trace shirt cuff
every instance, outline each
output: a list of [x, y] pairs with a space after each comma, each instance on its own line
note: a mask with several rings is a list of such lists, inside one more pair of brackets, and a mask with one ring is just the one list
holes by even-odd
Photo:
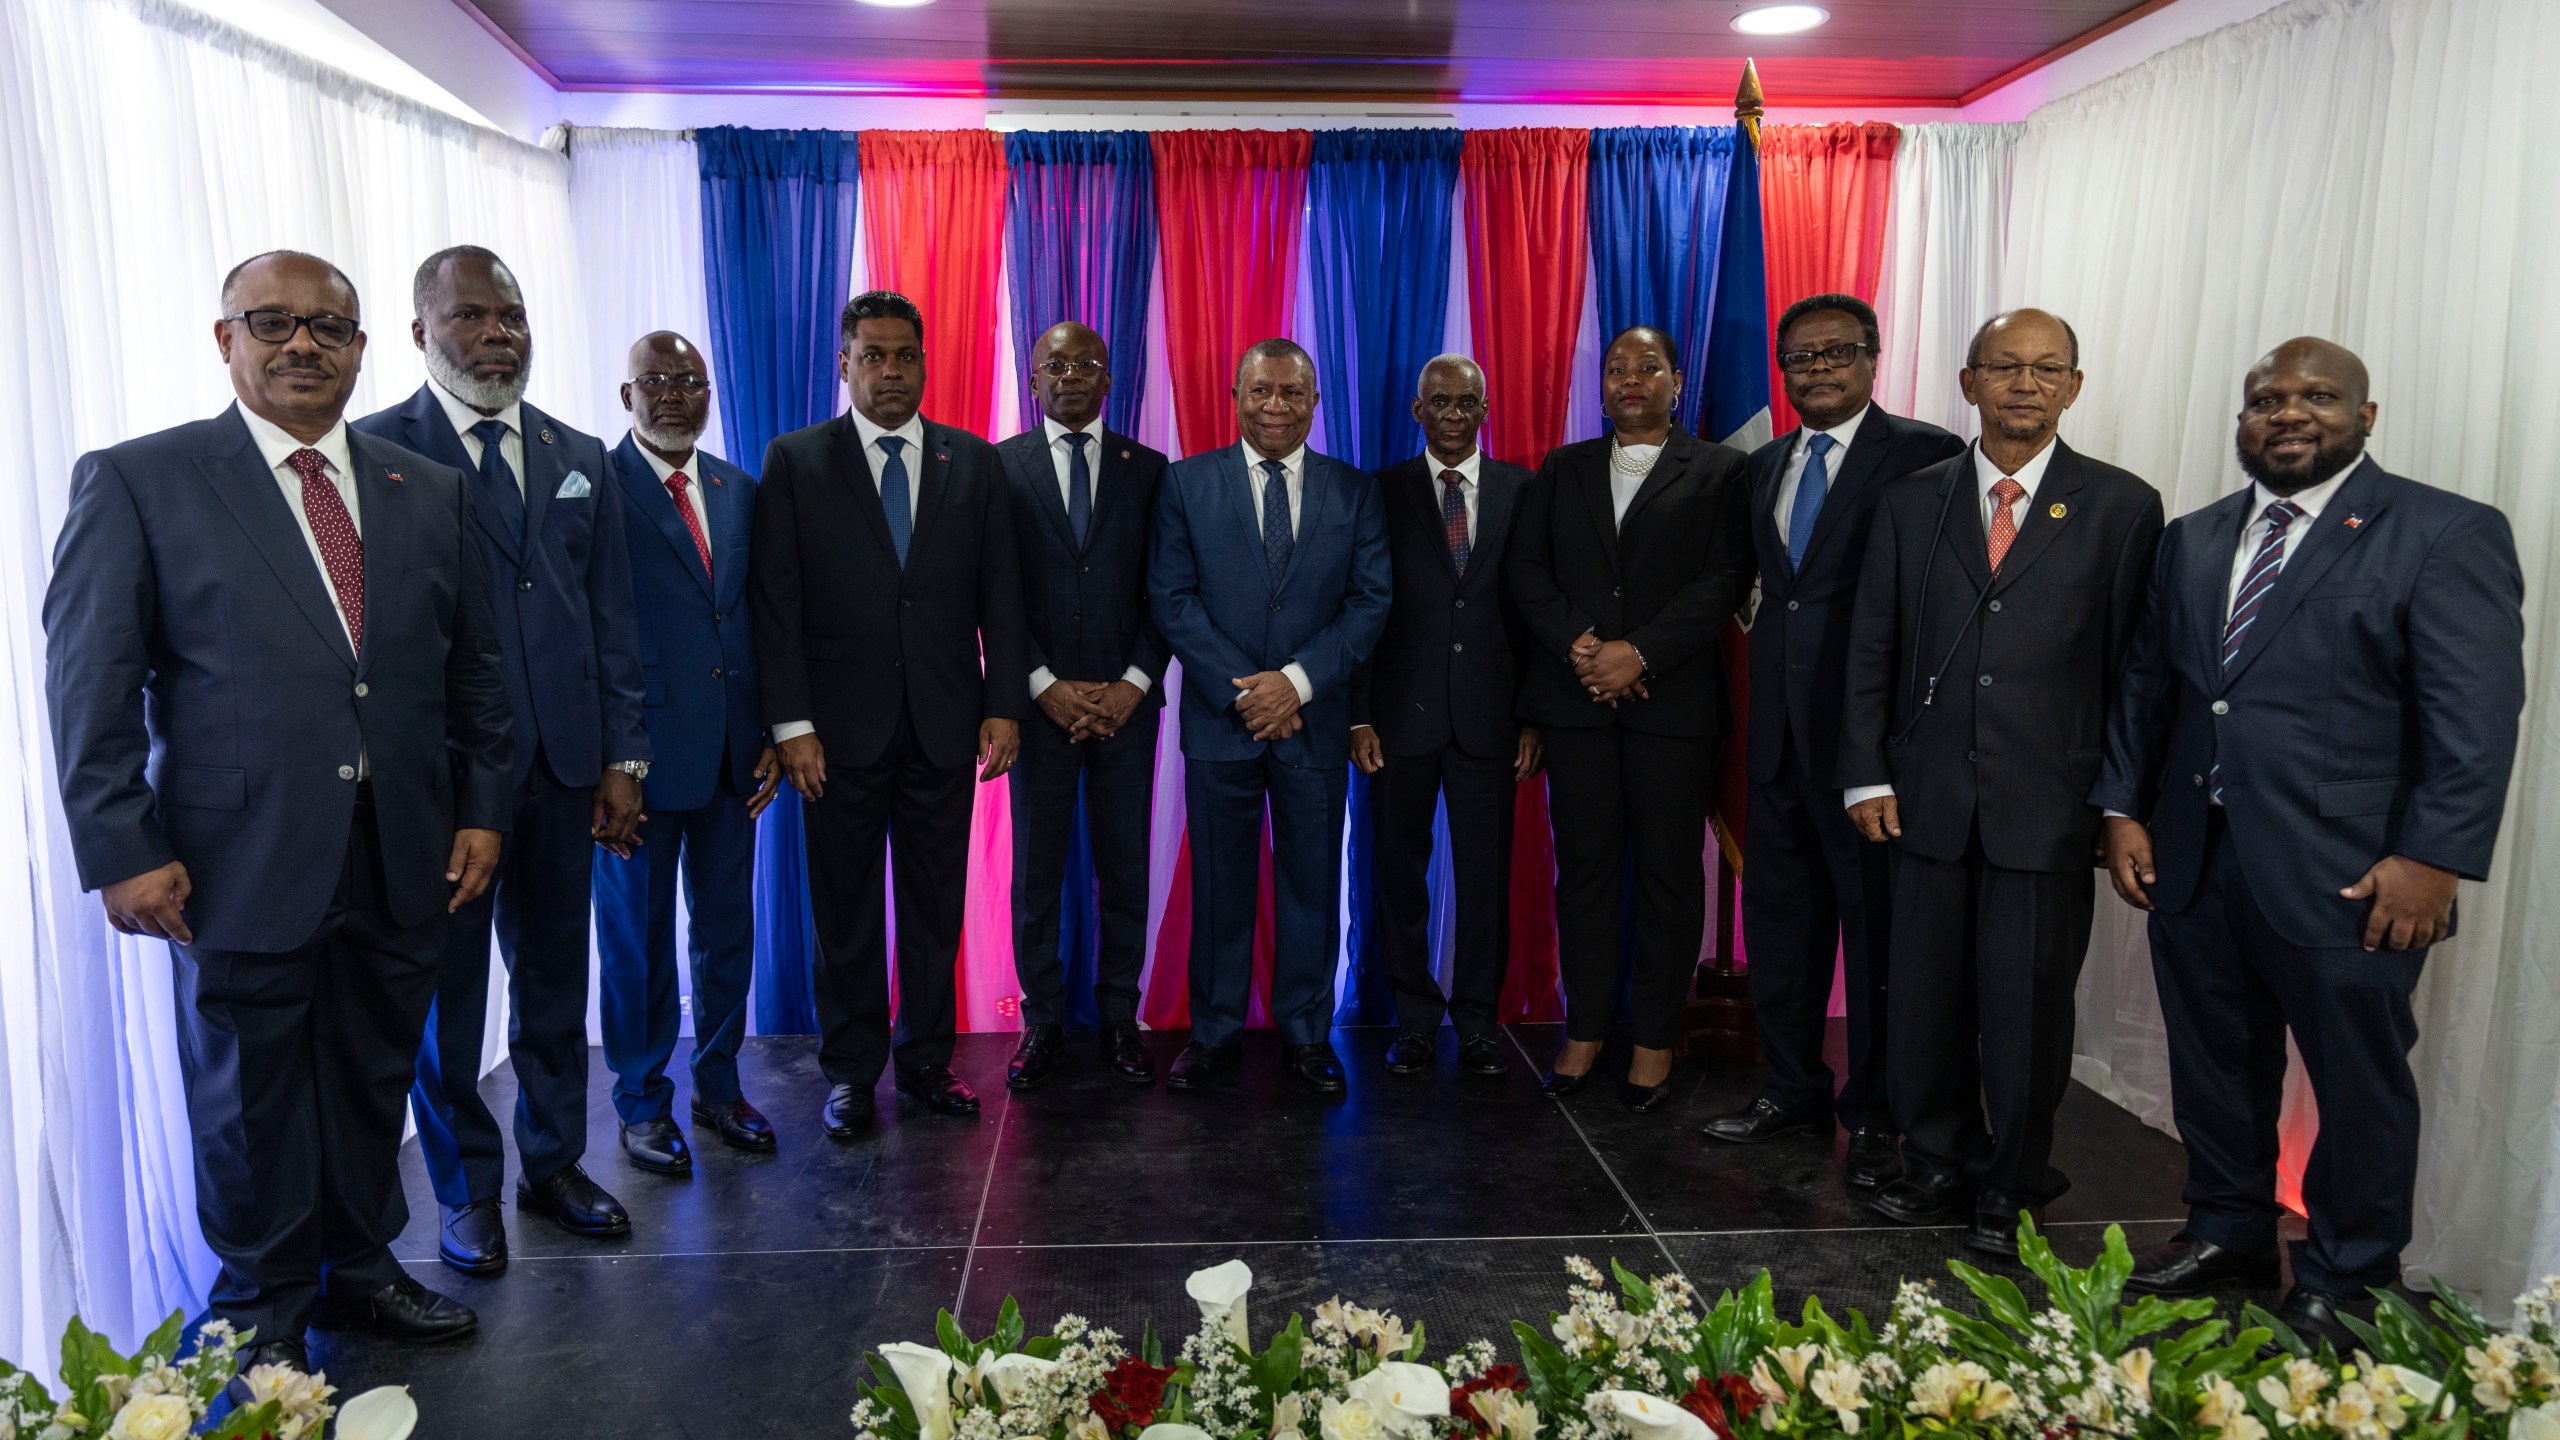
[[1122, 679], [1136, 688], [1143, 695], [1152, 689], [1152, 682], [1144, 670], [1133, 665], [1126, 668]]
[[771, 728], [772, 737], [777, 746], [789, 740], [815, 734], [815, 727], [810, 721], [776, 722]]
[[1057, 678], [1048, 666], [1034, 668], [1029, 677], [1029, 689], [1031, 697], [1036, 701], [1045, 690], [1057, 682]]
[[2133, 818], [2124, 812], [2113, 809], [2102, 809], [2102, 818]]
[[1844, 809], [1853, 808], [1868, 800], [1885, 797], [1891, 797], [1896, 793], [1890, 784], [1854, 787], [1844, 791], [1843, 802]]
[[1312, 683], [1304, 669], [1298, 663], [1293, 661], [1283, 666], [1281, 671], [1291, 682], [1296, 690], [1301, 706], [1310, 703], [1313, 697]]

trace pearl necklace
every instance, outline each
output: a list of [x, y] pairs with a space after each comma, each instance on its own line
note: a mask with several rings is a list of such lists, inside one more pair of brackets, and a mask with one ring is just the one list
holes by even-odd
[[1649, 474], [1662, 448], [1660, 445], [1627, 447], [1613, 435], [1611, 442], [1611, 464], [1614, 472], [1630, 479], [1641, 480]]

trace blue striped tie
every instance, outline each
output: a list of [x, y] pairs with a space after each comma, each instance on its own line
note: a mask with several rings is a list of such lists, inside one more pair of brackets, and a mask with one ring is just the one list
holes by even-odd
[[[2220, 663], [2226, 675], [2241, 650], [2246, 632], [2255, 622], [2275, 584], [2285, 560], [2285, 538], [2291, 523], [2305, 512], [2290, 500], [2280, 499], [2269, 504], [2261, 514], [2267, 528], [2232, 601], [2221, 648]], [[2209, 776], [2209, 792], [2215, 803], [2223, 800], [2218, 759]]]

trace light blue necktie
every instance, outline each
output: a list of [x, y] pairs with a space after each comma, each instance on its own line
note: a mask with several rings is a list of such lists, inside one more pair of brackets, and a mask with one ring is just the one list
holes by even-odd
[[1808, 455], [1793, 501], [1788, 523], [1787, 550], [1791, 571], [1800, 568], [1826, 497], [1829, 480], [1825, 456], [1837, 444], [1830, 435], [1817, 433], [1808, 441]]
[[900, 437], [883, 435], [876, 441], [886, 456], [881, 475], [881, 497], [895, 554], [902, 569], [906, 563], [912, 532], [912, 523], [908, 473], [901, 454], [906, 441]]
[[1278, 460], [1264, 460], [1260, 465], [1267, 477], [1263, 495], [1262, 526], [1269, 583], [1274, 591], [1280, 589], [1294, 547], [1284, 465]]

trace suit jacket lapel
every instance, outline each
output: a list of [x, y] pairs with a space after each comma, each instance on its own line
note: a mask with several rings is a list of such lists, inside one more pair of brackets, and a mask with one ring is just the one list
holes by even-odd
[[[2036, 493], [2023, 502], [2026, 514], [1995, 578], [1994, 593], [2010, 589], [2051, 545], [2063, 527], [2077, 518], [2079, 507], [2071, 499], [2082, 487], [2085, 480], [2078, 456], [2056, 438], [2053, 455]], [[1988, 540], [1983, 546], [1987, 564]]]
[[[1088, 533], [1083, 548], [1089, 548], [1093, 540], [1104, 529], [1106, 512], [1128, 501], [1130, 454], [1128, 441], [1106, 429], [1098, 429], [1093, 474], [1094, 488]], [[1058, 512], [1063, 527], [1066, 515], [1064, 498], [1059, 497]], [[1065, 527], [1072, 543], [1071, 527]], [[1057, 492], [1053, 483], [1051, 493]]]
[[1620, 528], [1643, 508], [1671, 486], [1684, 474], [1686, 463], [1697, 443], [1693, 437], [1675, 426], [1671, 431], [1645, 480], [1630, 502]]
[[846, 487], [848, 500], [863, 517], [885, 557], [894, 565], [898, 563], [895, 549], [888, 530], [883, 504], [868, 461], [868, 452], [849, 410], [836, 419], [830, 445], [837, 477]]
[[948, 432], [937, 424], [927, 421], [923, 428], [921, 453], [910, 469], [912, 482], [909, 562], [911, 566], [923, 547], [943, 506], [942, 502], [950, 481], [951, 447]]
[[2374, 492], [2377, 469], [2368, 458], [2360, 458], [2354, 471], [2332, 497], [2316, 521], [2304, 521], [2313, 527], [2296, 543], [2224, 677], [2225, 685], [2237, 680], [2297, 610], [2308, 592], [2381, 515], [2384, 506]]
[[[385, 604], [396, 591], [395, 577], [410, 563], [400, 544], [410, 530], [408, 519], [409, 493], [406, 481], [394, 480], [386, 462], [368, 452], [371, 438], [349, 431], [350, 457], [354, 467], [362, 541], [366, 612], [371, 625], [379, 601]], [[375, 649], [365, 648], [355, 658], [360, 679], [368, 672]]]
[[717, 612], [736, 611], [744, 602], [744, 582], [747, 574], [751, 539], [753, 487], [751, 483], [728, 484], [729, 477], [715, 474], [708, 477], [710, 504], [720, 515], [711, 541], [719, 564], [714, 577], [714, 602]]
[[[1806, 563], [1842, 530], [1852, 499], [1877, 475], [1891, 446], [1888, 416], [1880, 410], [1871, 409], [1845, 459], [1829, 479], [1827, 492], [1805, 551]], [[1775, 485], [1767, 503], [1761, 506], [1763, 522], [1774, 526]]]
[[1278, 589], [1284, 590], [1299, 567], [1301, 557], [1307, 548], [1306, 539], [1328, 513], [1334, 488], [1330, 482], [1330, 467], [1322, 464], [1322, 457], [1311, 450], [1306, 455], [1300, 480], [1301, 490], [1292, 544]]
[[[630, 503], [647, 516], [664, 541], [675, 551], [681, 564], [713, 599], [714, 577], [703, 569], [700, 553], [671, 496], [637, 446], [637, 441], [627, 436], [610, 457]], [[699, 506], [708, 509], [711, 489], [698, 450], [686, 473], [693, 482], [692, 495]]]
[[1516, 488], [1501, 481], [1488, 461], [1480, 465], [1475, 532], [1467, 578], [1479, 575], [1498, 576], [1504, 544], [1516, 496]]
[[[1217, 451], [1223, 482], [1221, 488], [1227, 496], [1233, 518], [1239, 527], [1246, 554], [1259, 560], [1265, 552], [1250, 474], [1246, 468], [1241, 449], [1235, 445], [1227, 445]], [[1278, 585], [1270, 588], [1276, 593]]]
[[1987, 538], [1981, 513], [1981, 492], [1976, 480], [1974, 453], [1969, 449], [1955, 458], [1948, 481], [1954, 494], [1943, 489], [1938, 493], [1944, 522], [1939, 528], [1941, 543], [1952, 550], [1976, 591], [1990, 584], [1987, 553]]
[[[235, 409], [229, 416], [236, 443], [223, 452], [198, 458], [198, 468], [262, 555], [294, 603], [335, 654], [353, 670], [357, 662], [329, 592], [329, 582], [305, 540], [273, 472], [266, 466], [244, 421], [239, 419]], [[359, 489], [360, 508], [369, 496]]]
[[525, 511], [525, 532], [528, 552], [539, 546], [549, 506], [567, 473], [550, 419], [529, 405], [519, 405], [519, 417], [524, 430], [520, 438], [524, 459], [521, 478]]
[[[1425, 533], [1439, 538], [1434, 546], [1453, 581], [1463, 581], [1448, 546], [1440, 499], [1441, 486], [1437, 477], [1439, 467], [1426, 451], [1413, 473], [1393, 488], [1401, 491], [1422, 521]], [[1483, 482], [1484, 465], [1479, 461], [1477, 533], [1484, 534], [1482, 509], [1485, 493]], [[1471, 544], [1470, 570], [1476, 565], [1476, 548]]]
[[1605, 442], [1597, 453], [1597, 469], [1587, 464], [1568, 468], [1565, 478], [1581, 490], [1585, 507], [1601, 541], [1604, 553], [1613, 571], [1617, 570], [1620, 556], [1618, 523], [1614, 511], [1611, 451]]
[[[1019, 482], [1030, 488], [1035, 505], [1057, 534], [1061, 544], [1072, 554], [1078, 550], [1064, 500], [1056, 481], [1055, 466], [1044, 424], [1041, 429], [1025, 433], [1011, 449], [1010, 460], [1017, 468]], [[1098, 484], [1095, 499], [1097, 517], [1099, 512], [1100, 488]]]
[[2229, 569], [2245, 519], [2251, 491], [2245, 490], [2212, 503], [2197, 513], [2185, 530], [2181, 598], [2194, 621], [2193, 650], [2190, 657], [2196, 675], [2210, 688], [2220, 687], [2219, 645], [2226, 616]]
[[1751, 466], [1751, 503], [1753, 507], [1752, 522], [1763, 553], [1784, 554], [1786, 550], [1785, 535], [1776, 518], [1775, 510], [1786, 467], [1803, 432], [1800, 426], [1781, 437], [1787, 447], [1780, 451], [1774, 464], [1755, 464]]

